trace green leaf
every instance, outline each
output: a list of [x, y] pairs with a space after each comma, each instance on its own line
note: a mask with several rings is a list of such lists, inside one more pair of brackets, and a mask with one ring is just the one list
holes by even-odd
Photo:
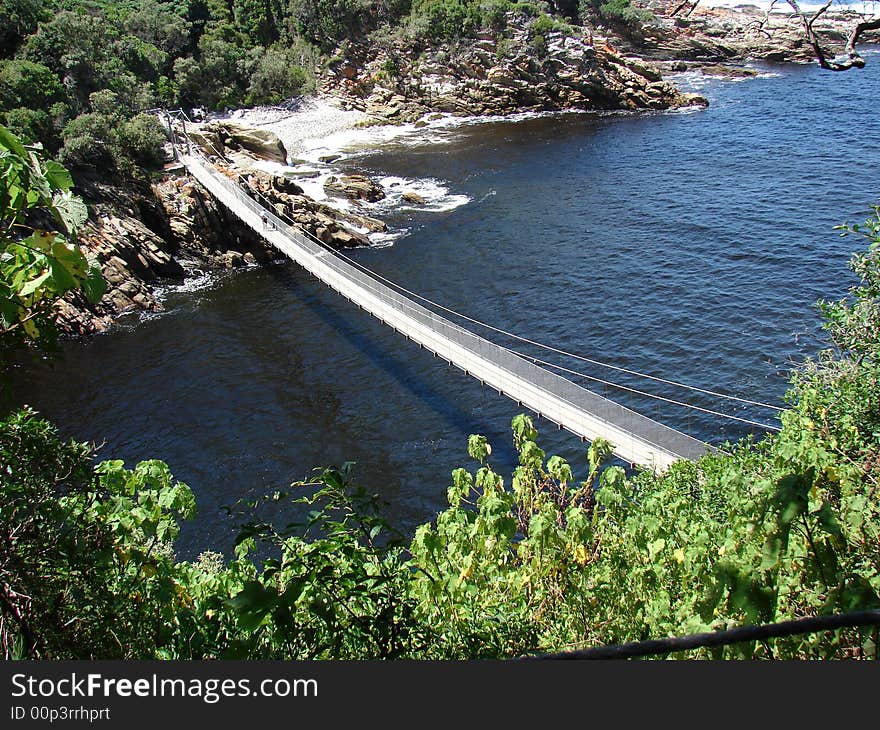
[[49, 263], [54, 287], [57, 292], [62, 293], [76, 287], [76, 281], [66, 266], [56, 258], [50, 258]]
[[470, 435], [468, 441], [468, 452], [471, 457], [481, 462], [483, 462], [491, 452], [491, 447], [488, 443], [486, 437], [482, 435]]
[[51, 271], [47, 270], [42, 275], [30, 280], [23, 285], [18, 292], [19, 296], [24, 297], [30, 296], [43, 286], [43, 285], [52, 275]]
[[562, 458], [558, 456], [551, 456], [547, 462], [547, 472], [558, 481], [565, 484], [573, 482], [574, 478], [572, 471], [568, 463]]
[[53, 160], [50, 160], [45, 163], [45, 169], [44, 173], [47, 180], [54, 189], [63, 191], [70, 190], [73, 186], [73, 180], [68, 170], [59, 163]]
[[650, 558], [654, 558], [657, 554], [664, 550], [666, 546], [666, 539], [660, 538], [648, 544], [649, 554]]
[[74, 234], [88, 218], [88, 209], [84, 202], [69, 191], [56, 193], [53, 199], [53, 209], [56, 214], [56, 218], [63, 223], [68, 233]]
[[516, 443], [518, 444], [526, 440], [534, 441], [537, 437], [538, 433], [534, 426], [532, 418], [525, 414], [519, 414], [512, 419], [511, 425]]
[[766, 539], [762, 551], [762, 557], [761, 568], [766, 570], [775, 568], [778, 564], [780, 555], [783, 545], [783, 538], [778, 534], [773, 534]]
[[588, 452], [588, 459], [590, 466], [590, 473], [596, 472], [603, 463], [610, 457], [613, 452], [613, 445], [605, 439], [601, 438], [596, 438], [590, 445]]
[[277, 592], [266, 588], [259, 581], [253, 580], [245, 583], [243, 589], [233, 597], [225, 602], [227, 606], [233, 609], [236, 613], [239, 626], [246, 631], [252, 631], [258, 627], [274, 607], [278, 604], [279, 596]]
[[9, 150], [20, 157], [24, 160], [28, 160], [28, 155], [24, 146], [17, 137], [13, 134], [4, 126], [0, 124], [0, 148], [4, 148]]

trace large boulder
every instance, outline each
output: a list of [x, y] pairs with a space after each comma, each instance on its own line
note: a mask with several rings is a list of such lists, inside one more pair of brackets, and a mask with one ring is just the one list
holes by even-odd
[[366, 177], [361, 175], [341, 175], [328, 177], [324, 184], [324, 189], [329, 195], [343, 196], [353, 200], [365, 200], [371, 202], [382, 200], [386, 197], [382, 186]]
[[[224, 148], [245, 153], [257, 158], [276, 162], [287, 165], [287, 151], [282, 142], [275, 133], [264, 129], [258, 129], [226, 121], [214, 122], [205, 126], [203, 132], [209, 132], [212, 139], [220, 139]], [[191, 139], [196, 139], [190, 134]]]

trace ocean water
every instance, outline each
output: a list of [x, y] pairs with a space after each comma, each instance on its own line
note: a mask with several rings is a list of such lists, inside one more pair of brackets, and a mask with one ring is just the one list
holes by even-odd
[[[524, 115], [513, 120], [439, 120], [428, 128], [369, 131], [343, 138], [337, 170], [370, 174], [384, 183], [390, 198], [366, 209], [388, 221], [391, 231], [372, 248], [351, 253], [357, 261], [425, 297], [491, 325], [603, 363], [779, 406], [792, 368], [822, 345], [815, 300], [842, 297], [853, 281], [846, 262], [862, 242], [833, 230], [838, 223], [864, 220], [880, 194], [879, 55], [870, 52], [866, 69], [836, 75], [808, 66], [761, 66], [762, 77], [733, 83], [689, 74], [678, 81], [709, 96], [710, 108], [669, 113]], [[483, 432], [494, 446], [493, 463], [507, 475], [514, 461], [508, 424], [519, 408], [395, 334], [289, 263], [207, 277], [166, 291], [164, 314], [127, 317], [109, 334], [65, 345], [63, 361], [18, 372], [16, 396], [56, 422], [66, 435], [101, 443], [104, 458], [162, 458], [195, 492], [200, 515], [181, 533], [180, 554], [229, 549], [237, 530], [225, 507], [309, 476], [312, 468], [355, 461], [354, 476], [387, 502], [384, 514], [405, 533], [443, 508], [451, 469], [468, 464], [467, 435]], [[683, 389], [531, 348], [526, 351], [589, 376], [771, 426], [775, 411]], [[715, 444], [764, 429], [586, 380], [594, 388], [656, 419]], [[538, 420], [541, 445], [563, 455], [582, 473], [585, 449], [578, 439]], [[424, 207], [401, 201], [407, 189], [428, 199]]]

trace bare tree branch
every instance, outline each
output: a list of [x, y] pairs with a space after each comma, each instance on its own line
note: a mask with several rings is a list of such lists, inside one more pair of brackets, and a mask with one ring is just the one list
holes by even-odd
[[685, 18], [691, 15], [699, 3], [699, 0], [694, 0], [693, 5], [689, 8], [685, 14]]
[[674, 17], [686, 6], [690, 5], [688, 10], [683, 17], [689, 16], [698, 5], [700, 0], [693, 0], [693, 4], [691, 6], [691, 0], [682, 0], [669, 15], [670, 17]]
[[770, 15], [774, 9], [778, 0], [773, 0], [764, 13], [763, 19], [750, 23], [747, 27], [766, 36], [769, 39], [773, 38], [771, 34], [765, 27], [769, 23]]
[[830, 59], [821, 44], [813, 25], [829, 8], [834, 0], [829, 0], [808, 20], [806, 14], [802, 12], [796, 0], [785, 0], [799, 16], [803, 25], [806, 38], [810, 44], [820, 67], [832, 71], [844, 71], [854, 68], [861, 68], [865, 67], [865, 61], [856, 50], [855, 46], [864, 32], [880, 29], [880, 16], [860, 22], [854, 27], [847, 40], [843, 54]]

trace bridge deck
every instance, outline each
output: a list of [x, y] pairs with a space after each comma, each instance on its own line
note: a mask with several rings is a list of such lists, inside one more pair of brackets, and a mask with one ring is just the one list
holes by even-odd
[[[421, 306], [346, 262], [279, 218], [247, 195], [237, 184], [197, 157], [186, 155], [180, 158], [196, 179], [232, 212], [280, 251], [342, 295], [423, 347], [462, 369], [470, 375], [549, 420], [585, 439], [605, 438], [613, 444], [615, 454], [627, 461], [662, 472], [675, 460], [698, 458], [710, 449], [706, 444], [594, 393], [529, 361], [518, 355], [465, 329]], [[272, 227], [264, 226], [262, 215], [267, 215]]]

